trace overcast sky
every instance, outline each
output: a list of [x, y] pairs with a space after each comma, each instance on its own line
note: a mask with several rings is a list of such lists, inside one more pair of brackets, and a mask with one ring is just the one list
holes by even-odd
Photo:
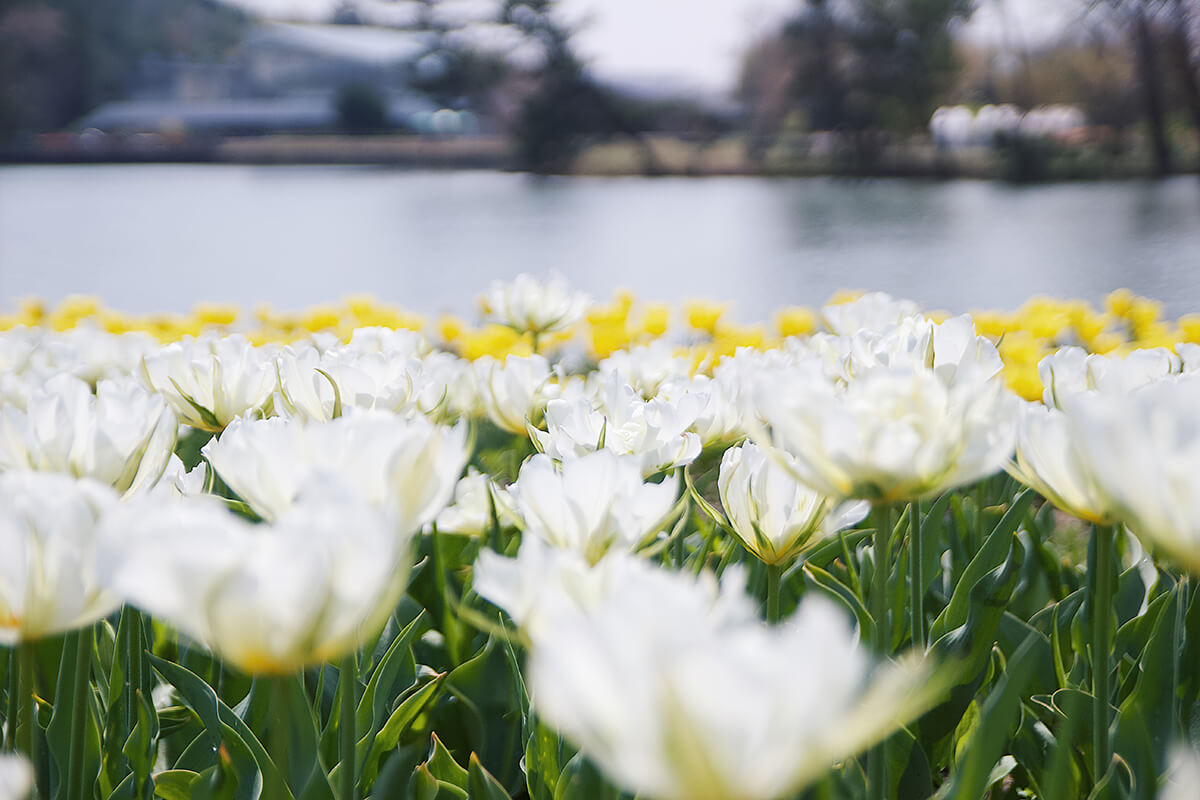
[[[588, 20], [577, 38], [577, 46], [599, 74], [609, 78], [633, 80], [662, 80], [712, 91], [729, 89], [736, 79], [740, 57], [748, 44], [775, 24], [783, 16], [800, 5], [799, 0], [561, 0], [571, 17]], [[983, 0], [967, 32], [973, 38], [1000, 42], [1006, 36], [1035, 42], [1053, 35], [1072, 20], [1083, 0]], [[318, 19], [327, 16], [339, 0], [226, 0], [272, 15]], [[490, 0], [451, 0], [466, 3]]]

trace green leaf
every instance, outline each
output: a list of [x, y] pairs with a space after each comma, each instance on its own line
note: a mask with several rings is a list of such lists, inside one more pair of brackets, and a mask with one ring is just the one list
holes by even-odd
[[414, 795], [410, 790], [415, 782], [417, 766], [422, 760], [426, 751], [423, 742], [421, 746], [409, 745], [401, 748], [389, 757], [371, 789], [370, 797], [374, 800], [396, 800], [396, 798], [410, 798]]
[[122, 750], [132, 769], [139, 796], [145, 793], [145, 788], [151, 777], [159, 731], [157, 717], [153, 704], [139, 689], [135, 694], [137, 722]]
[[974, 727], [960, 751], [964, 755], [957, 760], [950, 779], [939, 793], [940, 798], [979, 798], [986, 791], [992, 774], [1004, 753], [1010, 734], [1016, 726], [1021, 712], [1021, 696], [1033, 669], [1034, 660], [1027, 657], [1034, 646], [1032, 640], [1020, 647], [980, 709], [980, 723]]
[[155, 796], [164, 800], [191, 800], [193, 784], [200, 778], [198, 773], [187, 770], [167, 770], [153, 775]]
[[531, 715], [528, 725], [530, 729], [526, 744], [525, 755], [526, 782], [531, 800], [554, 800], [555, 792], [562, 772], [560, 756], [561, 741], [555, 732]]
[[427, 763], [432, 774], [440, 781], [448, 782], [460, 788], [467, 790], [469, 783], [469, 772], [459, 765], [437, 735], [434, 732], [431, 736], [431, 753]]
[[[372, 737], [369, 748], [364, 751], [365, 738], [360, 741], [356, 752], [360, 752], [362, 764], [360, 782], [364, 790], [370, 790], [379, 771], [379, 764], [384, 755], [395, 748], [400, 738], [408, 729], [427, 705], [438, 693], [445, 678], [443, 674], [414, 690], [403, 699], [376, 735]], [[341, 767], [340, 763], [332, 772], [331, 780], [336, 784]]]
[[372, 673], [358, 704], [356, 715], [356, 730], [363, 732], [359, 742], [366, 742], [368, 747], [374, 736], [387, 719], [390, 699], [395, 697], [403, 687], [395, 685], [405, 677], [404, 686], [409, 686], [416, 677], [407, 675], [413, 641], [427, 626], [427, 614], [423, 610], [396, 636]]
[[[267, 780], [283, 783], [282, 779], [276, 766], [261, 744], [243, 720], [219, 699], [211, 687], [196, 675], [183, 667], [150, 654], [149, 658], [157, 671], [176, 688], [184, 702], [198, 715], [210, 739], [213, 748], [224, 742], [236, 754], [252, 759]], [[285, 796], [292, 798], [289, 790]]]
[[178, 393], [193, 409], [207, 430], [214, 432], [220, 431], [223, 427], [212, 411], [200, 405], [180, 387], [179, 383], [173, 378], [168, 378]]
[[472, 753], [469, 759], [468, 772], [468, 794], [472, 800], [513, 800], [504, 788], [482, 765], [476, 755]]
[[615, 800], [617, 793], [613, 787], [607, 783], [595, 767], [581, 753], [575, 755], [568, 763], [563, 771], [554, 795], [554, 800], [607, 800], [611, 798]]
[[1167, 595], [1170, 599], [1159, 613], [1147, 646], [1138, 663], [1139, 676], [1133, 691], [1121, 704], [1115, 723], [1114, 750], [1140, 780], [1135, 782], [1132, 796], [1141, 800], [1152, 800], [1157, 792], [1154, 777], [1165, 772], [1167, 747], [1175, 731], [1175, 701], [1172, 677], [1177, 641], [1175, 603], [1177, 588]]
[[908, 730], [900, 729], [890, 736], [884, 743], [888, 769], [889, 796], [905, 798], [929, 798], [933, 793], [933, 778], [929, 760], [922, 746]]
[[844, 604], [855, 616], [861, 631], [869, 631], [873, 629], [874, 623], [870, 613], [856, 594], [848, 587], [830, 573], [810, 563], [804, 563], [803, 571], [808, 582], [818, 589]]
[[965, 624], [971, 605], [971, 593], [975, 586], [988, 574], [1003, 564], [1015, 545], [1013, 534], [1035, 495], [1031, 490], [1025, 490], [1013, 500], [1008, 510], [994, 528], [967, 567], [961, 578], [956, 585], [949, 604], [933, 622], [930, 632], [930, 641], [935, 641], [949, 631]]

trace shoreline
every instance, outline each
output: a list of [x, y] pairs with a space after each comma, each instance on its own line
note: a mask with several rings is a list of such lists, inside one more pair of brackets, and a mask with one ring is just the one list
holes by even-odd
[[[647, 136], [642, 142], [620, 141], [601, 142], [584, 147], [569, 170], [558, 174], [575, 177], [789, 177], [884, 178], [932, 181], [965, 179], [1023, 183], [1051, 183], [1108, 180], [1154, 179], [1147, 161], [1136, 154], [1106, 159], [1091, 148], [1063, 148], [1044, 158], [1030, 173], [1013, 172], [1014, 165], [995, 150], [976, 148], [950, 153], [924, 143], [885, 147], [868, 162], [855, 163], [841, 154], [786, 142], [771, 148], [759, 160], [750, 160], [740, 136], [700, 143], [675, 136]], [[141, 136], [87, 143], [57, 134], [22, 147], [0, 148], [0, 165], [211, 164], [302, 166], [367, 166], [438, 170], [484, 170], [519, 172], [509, 141], [501, 137], [440, 138], [409, 136], [282, 135], [175, 141], [162, 137]], [[1197, 174], [1197, 165], [1183, 162], [1167, 177]]]

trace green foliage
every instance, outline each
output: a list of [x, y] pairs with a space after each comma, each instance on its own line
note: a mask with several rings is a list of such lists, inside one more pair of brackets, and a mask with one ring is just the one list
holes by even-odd
[[357, 134], [377, 133], [385, 130], [389, 124], [386, 99], [378, 88], [370, 84], [352, 83], [341, 87], [335, 96], [334, 103], [340, 125], [347, 132]]
[[[291, 675], [250, 679], [156, 622], [128, 609], [86, 630], [30, 647], [38, 706], [32, 739], [40, 798], [73, 798], [72, 785], [90, 800], [280, 797], [289, 800], [337, 797], [348, 769], [354, 798], [470, 798], [474, 800], [579, 800], [626, 798], [595, 765], [537, 717], [526, 692], [522, 640], [499, 613], [472, 591], [473, 563], [484, 545], [514, 553], [521, 533], [497, 528], [479, 539], [435, 532], [422, 536], [408, 591], [379, 635], [347, 660]], [[1169, 748], [1195, 725], [1200, 704], [1200, 602], [1190, 580], [1166, 568], [1141, 565], [1113, 574], [1111, 652], [1099, 661], [1093, 651], [1088, 569], [1055, 512], [1003, 475], [920, 505], [925, 627], [941, 702], [883, 743], [889, 798], [1121, 798], [1153, 800]], [[784, 618], [811, 592], [835, 598], [868, 637], [875, 626], [870, 588], [875, 569], [886, 568], [893, 652], [912, 648], [909, 516], [893, 514], [892, 561], [876, 565], [870, 528], [851, 530], [820, 544], [780, 578], [780, 606]], [[740, 561], [750, 572], [750, 591], [765, 599], [766, 573], [728, 533], [723, 513], [709, 498], [719, 459], [705, 457], [690, 471], [672, 540], [649, 547], [645, 555], [675, 569], [720, 571]], [[474, 465], [512, 476], [529, 442], [485, 426], [475, 437]], [[836, 764], [802, 797], [843, 800], [866, 796], [866, 758], [861, 754]], [[1102, 775], [1094, 770], [1094, 672], [1100, 662], [1111, 665], [1110, 740], [1114, 757]], [[0, 658], [3, 719], [10, 721], [18, 679], [15, 650]], [[342, 710], [347, 702], [354, 727], [347, 750]], [[184, 439], [177, 446], [194, 457], [200, 442]], [[1129, 544], [1117, 534], [1117, 553]]]

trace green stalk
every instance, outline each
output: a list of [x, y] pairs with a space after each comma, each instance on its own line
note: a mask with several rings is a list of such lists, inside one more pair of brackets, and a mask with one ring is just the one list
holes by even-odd
[[141, 613], [135, 608], [126, 604], [123, 610], [124, 624], [128, 630], [126, 661], [128, 695], [126, 699], [125, 714], [126, 731], [132, 731], [136, 723], [137, 691], [143, 689], [142, 678], [143, 629]]
[[913, 501], [909, 506], [910, 536], [910, 550], [911, 622], [913, 641], [914, 645], [923, 650], [926, 645], [923, 602], [925, 584], [923, 570], [923, 561], [921, 531], [920, 501]]
[[1107, 770], [1111, 757], [1109, 730], [1110, 722], [1109, 698], [1110, 694], [1110, 621], [1113, 602], [1113, 590], [1111, 577], [1113, 552], [1113, 526], [1095, 525], [1093, 529], [1095, 557], [1093, 567], [1095, 571], [1091, 585], [1093, 593], [1092, 613], [1093, 635], [1092, 641], [1094, 752], [1094, 779], [1099, 782]]
[[455, 612], [451, 604], [449, 579], [445, 554], [443, 548], [443, 536], [434, 523], [430, 532], [435, 584], [441, 606], [442, 625], [441, 630], [445, 638], [446, 647], [452, 663], [456, 665], [461, 663], [458, 631], [456, 623]]
[[[875, 560], [870, 601], [875, 623], [875, 648], [879, 657], [887, 657], [890, 643], [888, 620], [888, 583], [890, 559], [889, 551], [891, 531], [891, 509], [887, 506], [875, 506], [872, 510], [874, 537]], [[887, 779], [885, 742], [881, 742], [868, 752], [868, 791], [872, 800], [883, 800], [886, 796], [886, 783]]]
[[68, 773], [68, 797], [81, 798], [85, 796], [84, 759], [88, 707], [87, 693], [90, 686], [91, 660], [94, 630], [92, 625], [75, 632], [76, 644], [75, 680], [73, 688], [71, 715], [70, 750]]
[[340, 747], [340, 787], [339, 800], [355, 800], [356, 755], [356, 730], [357, 684], [356, 677], [355, 654], [352, 652], [343, 659], [340, 669], [339, 680], [341, 687], [341, 702], [339, 727]]
[[289, 756], [292, 719], [287, 676], [270, 676], [259, 679], [269, 687], [270, 699], [268, 741], [269, 753], [278, 771], [279, 781], [264, 781], [262, 800], [284, 800], [288, 797], [289, 791], [287, 784], [290, 772]]
[[6, 738], [5, 746], [8, 751], [16, 750], [16, 724], [19, 706], [18, 702], [19, 692], [18, 680], [19, 666], [18, 651], [16, 647], [10, 647], [8, 658], [8, 700], [5, 718], [6, 729]]
[[766, 613], [767, 622], [773, 624], [779, 621], [780, 614], [780, 586], [783, 567], [779, 564], [766, 564], [767, 584]]
[[16, 751], [33, 761], [33, 709], [35, 701], [35, 643], [30, 641], [20, 641], [17, 645], [17, 656], [19, 663], [18, 690], [17, 694], [19, 705], [16, 730]]
[[976, 485], [974, 494], [975, 496], [976, 514], [974, 528], [974, 534], [969, 561], [978, 551], [982, 546], [984, 538], [984, 519], [983, 515], [985, 482], [981, 481]]
[[891, 510], [888, 506], [875, 507], [872, 512], [874, 529], [875, 568], [872, 578], [871, 605], [872, 614], [875, 620], [875, 642], [877, 654], [882, 657], [887, 656], [890, 644], [890, 633], [888, 623], [888, 583], [890, 562]]
[[1175, 715], [1175, 720], [1178, 734], [1182, 736], [1187, 734], [1183, 727], [1183, 701], [1180, 695], [1181, 673], [1183, 652], [1186, 646], [1186, 621], [1189, 593], [1189, 583], [1188, 576], [1185, 572], [1179, 579], [1177, 589], [1178, 595], [1176, 609], [1175, 632], [1176, 641], [1173, 656], [1173, 665], [1172, 702]]

